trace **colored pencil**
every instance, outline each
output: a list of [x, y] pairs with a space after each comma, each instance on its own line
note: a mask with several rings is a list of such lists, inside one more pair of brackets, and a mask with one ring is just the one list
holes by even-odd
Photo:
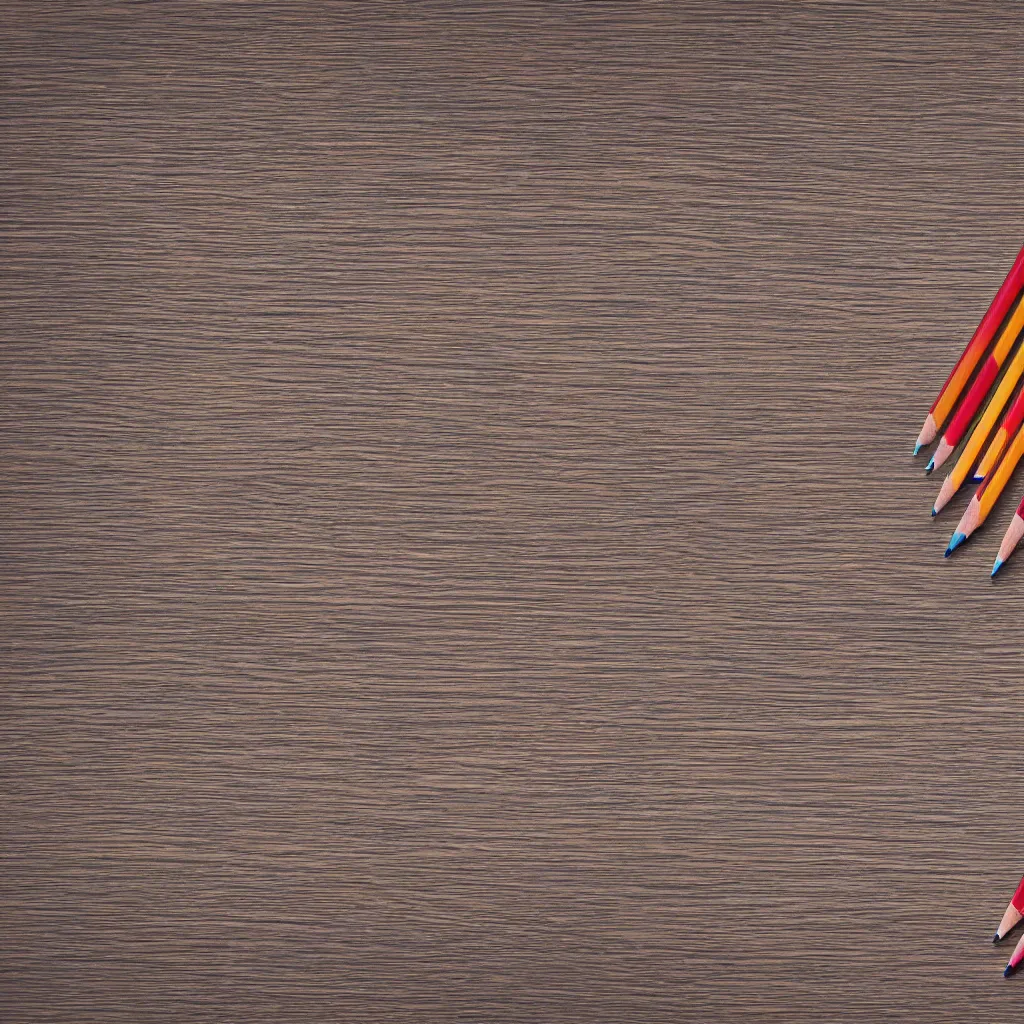
[[1012, 976], [1024, 961], [1024, 937], [1022, 937], [1018, 943], [1004, 971], [1004, 977], [1008, 977]]
[[1024, 878], [1022, 878], [1006, 909], [994, 936], [993, 942], [999, 942], [1024, 919]]
[[1023, 246], [1012, 267], [975, 332], [940, 391], [927, 416], [915, 446], [915, 455], [935, 437], [988, 346], [993, 336], [1024, 284], [1024, 248]]
[[974, 482], [980, 483], [987, 479], [1003, 453], [1010, 438], [1012, 438], [1017, 428], [1024, 419], [1024, 389], [1022, 389], [1007, 412], [974, 473]]
[[949, 557], [955, 549], [967, 540], [986, 519], [1024, 453], [1024, 428], [1018, 427], [1013, 441], [989, 477], [982, 484], [972, 499], [951, 538], [944, 557]]
[[1024, 499], [1022, 499], [1001, 543], [991, 574], [994, 577], [1013, 552], [1024, 536]]
[[[1022, 344], [1011, 361], [996, 391], [986, 406], [981, 419], [971, 434], [966, 446], [940, 489], [932, 510], [933, 517], [949, 502], [965, 481], [977, 457], [1004, 407], [1024, 373], [1024, 346]], [[1017, 312], [1024, 311], [1024, 302]]]
[[974, 382], [946, 429], [926, 469], [926, 474], [941, 466], [960, 442], [969, 427], [974, 416], [989, 393], [1002, 365], [1012, 348], [1024, 324], [1024, 302], [1021, 302], [1000, 334]]

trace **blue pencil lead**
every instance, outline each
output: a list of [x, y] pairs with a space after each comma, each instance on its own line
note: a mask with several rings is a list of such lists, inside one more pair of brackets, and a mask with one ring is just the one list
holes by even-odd
[[958, 532], [954, 532], [944, 556], [948, 558], [956, 548], [960, 546], [967, 538], [965, 534]]
[[933, 456], [928, 463], [925, 469], [925, 474], [930, 475], [935, 467], [935, 460]]
[[917, 456], [924, 445], [920, 442], [915, 444], [914, 453], [915, 458]]
[[997, 558], [995, 561], [991, 574], [992, 577], [995, 577], [1000, 568], [1004, 564], [1004, 560]]

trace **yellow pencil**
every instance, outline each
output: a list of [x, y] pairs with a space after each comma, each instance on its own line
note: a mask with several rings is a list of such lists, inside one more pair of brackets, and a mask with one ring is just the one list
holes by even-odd
[[986, 479], [1005, 449], [1011, 433], [1004, 422], [994, 436], [974, 473], [974, 482], [979, 483]]
[[969, 504], [952, 537], [945, 553], [946, 558], [958, 547], [984, 522], [1024, 453], [1024, 426], [1018, 426], [1013, 441], [995, 468], [991, 476], [981, 485]]

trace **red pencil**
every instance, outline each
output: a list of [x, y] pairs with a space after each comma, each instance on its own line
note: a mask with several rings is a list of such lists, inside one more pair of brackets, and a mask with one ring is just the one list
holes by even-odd
[[1024, 878], [1022, 878], [1007, 907], [994, 936], [993, 942], [999, 942], [1024, 919]]
[[1004, 971], [1004, 977], [1009, 977], [1014, 974], [1024, 960], [1024, 936], [1018, 943]]
[[916, 443], [914, 455], [933, 440], [983, 355], [996, 330], [1004, 318], [1024, 284], [1024, 248], [1022, 248], [1007, 276], [932, 406]]

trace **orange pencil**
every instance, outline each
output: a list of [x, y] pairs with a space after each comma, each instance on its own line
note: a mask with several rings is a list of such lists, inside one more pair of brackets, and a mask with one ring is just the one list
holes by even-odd
[[929, 411], [915, 446], [915, 455], [935, 438], [938, 430], [949, 414], [999, 326], [1024, 284], [1024, 248], [1022, 248], [993, 301]]
[[991, 475], [979, 488], [964, 513], [949, 543], [945, 556], [949, 557], [986, 519], [1024, 453], [1024, 427], [1018, 427], [1014, 440], [1005, 453]]
[[1018, 427], [1024, 420], [1024, 389], [1022, 389], [1011, 405], [1003, 419], [978, 467], [974, 470], [974, 481], [980, 483], [988, 477], [1005, 450], [1008, 441], [1012, 438]]

